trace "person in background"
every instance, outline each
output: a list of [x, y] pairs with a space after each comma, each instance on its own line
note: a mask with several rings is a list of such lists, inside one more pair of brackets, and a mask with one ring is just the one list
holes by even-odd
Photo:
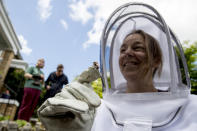
[[45, 83], [45, 86], [47, 90], [44, 100], [49, 99], [47, 98], [53, 97], [58, 93], [60, 92], [63, 86], [64, 85], [68, 84], [68, 80], [67, 76], [63, 73], [64, 67], [62, 64], [60, 64], [57, 66], [57, 70], [54, 72], [50, 73], [50, 74], [47, 79]]
[[8, 89], [6, 89], [6, 91], [2, 93], [1, 98], [10, 99], [10, 93]]
[[22, 101], [18, 114], [18, 119], [29, 121], [30, 117], [31, 117], [38, 102], [40, 96], [41, 90], [44, 84], [44, 75], [42, 71], [41, 70], [44, 66], [45, 61], [43, 60], [45, 59], [39, 59], [37, 62], [36, 66], [29, 67], [24, 75], [26, 79], [24, 87], [24, 93]]

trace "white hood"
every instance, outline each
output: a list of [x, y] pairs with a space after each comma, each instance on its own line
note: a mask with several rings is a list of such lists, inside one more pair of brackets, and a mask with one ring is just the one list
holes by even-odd
[[[182, 49], [178, 40], [170, 29], [165, 22], [159, 13], [152, 7], [148, 5], [140, 3], [130, 3], [122, 6], [117, 9], [112, 14], [106, 23], [102, 36], [101, 41], [101, 69], [104, 85], [104, 103], [111, 114], [112, 113], [113, 117], [117, 123], [123, 124], [129, 131], [129, 123], [133, 121], [137, 122], [141, 122], [148, 127], [149, 126], [151, 127], [164, 125], [168, 123], [175, 118], [177, 113], [185, 103], [190, 93], [190, 82], [187, 70], [187, 65], [183, 53]], [[123, 93], [126, 88], [126, 81], [120, 71], [118, 63], [119, 53], [120, 47], [123, 42], [124, 38], [130, 33], [138, 29], [142, 30], [147, 33], [151, 35], [158, 41], [162, 51], [163, 57], [163, 66], [160, 78], [156, 73], [154, 80], [154, 84], [157, 89], [164, 90], [168, 90], [168, 92], [146, 93]], [[183, 83], [182, 77], [179, 65], [178, 58], [175, 49], [176, 47], [181, 55], [182, 62], [184, 66], [186, 79], [186, 84]]]

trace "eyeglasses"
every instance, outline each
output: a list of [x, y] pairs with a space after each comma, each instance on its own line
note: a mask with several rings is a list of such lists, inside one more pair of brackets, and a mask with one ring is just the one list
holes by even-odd
[[58, 70], [59, 73], [62, 73], [64, 71], [62, 70]]

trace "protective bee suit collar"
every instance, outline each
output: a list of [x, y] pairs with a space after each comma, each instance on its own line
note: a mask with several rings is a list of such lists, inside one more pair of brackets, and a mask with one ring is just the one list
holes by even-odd
[[[166, 120], [170, 119], [171, 119], [167, 124], [159, 125], [161, 126], [152, 123], [151, 120], [146, 119], [143, 117], [132, 117], [123, 123], [118, 119], [117, 120], [113, 117], [117, 117], [115, 113], [106, 106], [106, 100], [103, 100], [101, 106], [98, 108], [95, 120], [91, 131], [104, 131], [102, 130], [111, 131], [138, 131], [150, 131], [148, 130], [157, 131], [193, 131], [197, 129], [197, 118], [195, 117], [197, 114], [196, 110], [197, 106], [196, 101], [197, 101], [197, 97], [194, 95], [190, 95], [187, 100], [185, 104], [180, 108], [179, 108], [177, 113], [173, 119], [172, 120], [171, 118], [166, 116]], [[163, 107], [164, 109], [166, 108], [165, 103], [163, 106], [162, 103], [160, 108], [159, 106], [160, 112], [164, 116], [167, 114], [163, 112]], [[148, 109], [145, 107], [144, 108], [143, 106], [144, 112]], [[171, 105], [167, 105], [169, 106], [173, 106], [172, 103]], [[124, 110], [123, 106], [121, 110]]]
[[[152, 130], [153, 127], [163, 126], [171, 122], [177, 115], [179, 111], [182, 107], [187, 101], [190, 93], [190, 82], [186, 63], [180, 43], [175, 35], [167, 25], [161, 15], [151, 6], [146, 4], [140, 3], [129, 3], [122, 6], [115, 10], [107, 21], [102, 34], [101, 43], [101, 69], [104, 87], [103, 94], [104, 97], [103, 104], [105, 107], [103, 112], [100, 112], [98, 119], [103, 119], [99, 117], [105, 115], [104, 113], [108, 112], [111, 116], [113, 122], [114, 120], [116, 125], [120, 125], [124, 131], [129, 131], [130, 129], [135, 127], [135, 129], [141, 131], [147, 130]], [[120, 71], [118, 60], [120, 53], [120, 48], [126, 36], [136, 30], [142, 30], [148, 34], [152, 36], [157, 40], [162, 51], [163, 65], [160, 77], [157, 72], [154, 78], [154, 85], [158, 90], [162, 90], [162, 92], [150, 93], [125, 93], [127, 83]], [[174, 50], [176, 49], [180, 55], [184, 69], [186, 85], [183, 81], [179, 65], [177, 52]], [[93, 125], [93, 130], [96, 129]]]

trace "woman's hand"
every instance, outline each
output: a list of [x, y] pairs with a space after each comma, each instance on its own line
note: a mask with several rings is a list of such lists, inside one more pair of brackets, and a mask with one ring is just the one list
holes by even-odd
[[38, 115], [41, 121], [45, 127], [47, 131], [56, 131], [54, 130], [61, 131], [65, 130], [68, 131], [73, 131], [74, 128], [75, 130], [76, 131], [90, 131], [93, 123], [96, 110], [96, 109], [100, 104], [100, 99], [98, 95], [90, 88], [78, 82], [72, 82], [64, 87], [60, 93], [56, 94], [56, 96], [52, 98], [47, 99], [38, 110]]
[[38, 110], [38, 115], [41, 121], [45, 127], [47, 131], [56, 131], [54, 130], [61, 131], [65, 130], [68, 131], [73, 131], [74, 128], [75, 130], [76, 131], [90, 131], [94, 120], [96, 109], [100, 104], [101, 102], [99, 96], [94, 92], [92, 88], [90, 88], [90, 83], [100, 77], [99, 71], [95, 68], [96, 64], [94, 65], [79, 75], [79, 79], [77, 79], [71, 83], [66, 85], [62, 90], [61, 92], [55, 95], [55, 97], [47, 99]]

